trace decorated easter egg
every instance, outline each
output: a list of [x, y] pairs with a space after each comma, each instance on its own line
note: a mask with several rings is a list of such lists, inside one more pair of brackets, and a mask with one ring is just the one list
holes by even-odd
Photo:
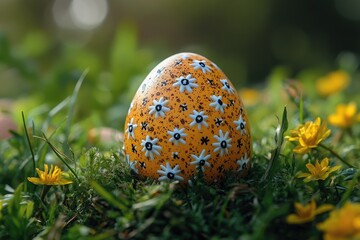
[[124, 149], [126, 160], [134, 173], [163, 181], [171, 181], [176, 180], [186, 183], [200, 171], [207, 182], [217, 181], [228, 171], [237, 172], [241, 175], [245, 174], [250, 167], [251, 155], [251, 139], [249, 123], [242, 101], [231, 82], [217, 65], [201, 55], [190, 53], [180, 53], [167, 58], [154, 68], [141, 84], [134, 97], [129, 109], [125, 124]]

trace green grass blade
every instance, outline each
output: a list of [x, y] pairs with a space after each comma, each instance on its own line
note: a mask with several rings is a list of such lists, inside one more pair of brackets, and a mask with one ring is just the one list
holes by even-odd
[[112, 205], [122, 211], [126, 212], [128, 208], [125, 204], [121, 202], [117, 199], [109, 192], [95, 181], [93, 181], [92, 180], [91, 185], [98, 194]]
[[299, 118], [300, 124], [303, 124], [304, 114], [303, 97], [302, 93], [300, 94], [299, 105]]
[[86, 69], [82, 74], [78, 80], [75, 87], [72, 95], [70, 99], [68, 116], [67, 119], [65, 131], [65, 138], [64, 151], [67, 156], [70, 151], [70, 148], [68, 144], [69, 142], [69, 138], [71, 127], [72, 122], [74, 115], [74, 110], [76, 101], [82, 84], [86, 76], [89, 71], [89, 69]]
[[[59, 151], [49, 140], [46, 136], [47, 135], [43, 134], [43, 138], [40, 137], [36, 137], [46, 142], [56, 155], [66, 166], [72, 173], [76, 178], [78, 180], [80, 180], [77, 175], [75, 171], [72, 168], [67, 162], [72, 160], [70, 159], [69, 159], [67, 155]], [[67, 159], [67, 161], [66, 160], [64, 159]]]
[[68, 97], [66, 98], [58, 104], [52, 109], [49, 112], [47, 116], [43, 125], [42, 130], [44, 132], [46, 132], [50, 123], [51, 119], [65, 107], [69, 103], [70, 99], [70, 97]]
[[288, 127], [287, 110], [285, 105], [283, 112], [282, 120], [279, 132], [275, 133], [277, 134], [275, 140], [276, 138], [276, 147], [272, 152], [270, 160], [267, 168], [265, 173], [262, 178], [261, 181], [265, 181], [272, 173], [277, 160], [279, 159], [283, 142], [284, 140], [284, 135]]
[[25, 133], [27, 140], [30, 150], [32, 158], [33, 166], [33, 173], [35, 174], [36, 165], [35, 161], [35, 157], [33, 149], [31, 143], [30, 138], [28, 133], [27, 128], [25, 121], [25, 117], [23, 112], [20, 113], [22, 113], [22, 117], [23, 125]]

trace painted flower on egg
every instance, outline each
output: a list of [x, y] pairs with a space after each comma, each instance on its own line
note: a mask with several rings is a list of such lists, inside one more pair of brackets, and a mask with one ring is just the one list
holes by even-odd
[[210, 182], [218, 180], [228, 171], [236, 172], [241, 175], [246, 174], [251, 164], [251, 139], [248, 119], [241, 100], [231, 82], [217, 66], [205, 57], [191, 53], [183, 53], [174, 55], [166, 59], [153, 69], [140, 86], [132, 101], [125, 124], [124, 150], [127, 162], [133, 172], [161, 181], [179, 181], [185, 183], [199, 171], [203, 172], [204, 179]]

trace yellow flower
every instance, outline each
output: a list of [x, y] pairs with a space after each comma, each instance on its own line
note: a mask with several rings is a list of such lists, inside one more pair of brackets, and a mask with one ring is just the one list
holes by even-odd
[[360, 203], [346, 203], [342, 208], [334, 210], [330, 214], [329, 218], [323, 222], [317, 225], [318, 229], [324, 232], [324, 240], [360, 239]]
[[325, 204], [317, 208], [315, 200], [311, 200], [310, 204], [305, 205], [301, 205], [303, 204], [297, 202], [294, 204], [296, 213], [288, 215], [286, 221], [290, 224], [302, 224], [308, 222], [310, 222], [314, 220], [315, 216], [325, 212], [331, 210], [335, 207], [334, 206], [330, 204]]
[[298, 178], [305, 178], [304, 181], [305, 182], [320, 180], [324, 180], [328, 178], [329, 174], [341, 168], [341, 166], [337, 166], [331, 167], [329, 165], [329, 160], [328, 158], [324, 158], [321, 162], [320, 164], [318, 160], [317, 159], [315, 164], [316, 165], [314, 165], [310, 163], [306, 164], [306, 168], [308, 169], [309, 173], [299, 172], [297, 175]]
[[260, 100], [261, 96], [261, 94], [258, 90], [249, 88], [243, 88], [243, 89], [239, 91], [239, 95], [240, 95], [243, 101], [245, 106], [253, 106], [257, 104]]
[[329, 116], [328, 119], [329, 123], [337, 127], [343, 128], [347, 128], [351, 127], [355, 123], [360, 121], [360, 112], [358, 115], [357, 112], [357, 108], [356, 103], [352, 102], [347, 105], [343, 104], [338, 105], [336, 109], [336, 113]]
[[350, 79], [349, 75], [344, 71], [340, 70], [332, 72], [331, 72], [327, 75], [321, 78], [316, 81], [316, 88], [318, 93], [322, 96], [328, 96], [338, 92], [344, 89], [348, 86]]
[[327, 127], [326, 123], [324, 121], [321, 125], [321, 121], [319, 117], [318, 117], [315, 122], [309, 121], [304, 124], [306, 125], [302, 125], [298, 126], [298, 128], [294, 130], [290, 130], [290, 132], [291, 136], [287, 136], [286, 139], [290, 141], [298, 141], [298, 146], [293, 150], [295, 153], [304, 154], [310, 151], [311, 148], [315, 148], [325, 139], [330, 135], [331, 131]]
[[29, 181], [37, 185], [63, 185], [70, 184], [73, 182], [64, 178], [63, 177], [63, 173], [61, 169], [57, 166], [55, 166], [51, 165], [50, 170], [49, 172], [48, 165], [44, 164], [45, 171], [42, 171], [37, 168], [36, 169], [37, 174], [38, 172], [39, 178], [33, 177], [28, 177], [28, 181]]

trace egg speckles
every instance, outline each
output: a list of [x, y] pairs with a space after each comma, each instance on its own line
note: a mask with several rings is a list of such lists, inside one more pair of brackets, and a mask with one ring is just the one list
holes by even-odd
[[135, 173], [163, 181], [177, 180], [185, 183], [200, 170], [207, 181], [214, 181], [219, 179], [228, 171], [236, 171], [243, 175], [249, 168], [251, 159], [251, 140], [249, 123], [241, 100], [232, 84], [221, 70], [213, 63], [205, 57], [191, 53], [180, 53], [166, 59], [154, 68], [139, 87], [130, 106], [125, 125], [124, 151], [128, 164]]

